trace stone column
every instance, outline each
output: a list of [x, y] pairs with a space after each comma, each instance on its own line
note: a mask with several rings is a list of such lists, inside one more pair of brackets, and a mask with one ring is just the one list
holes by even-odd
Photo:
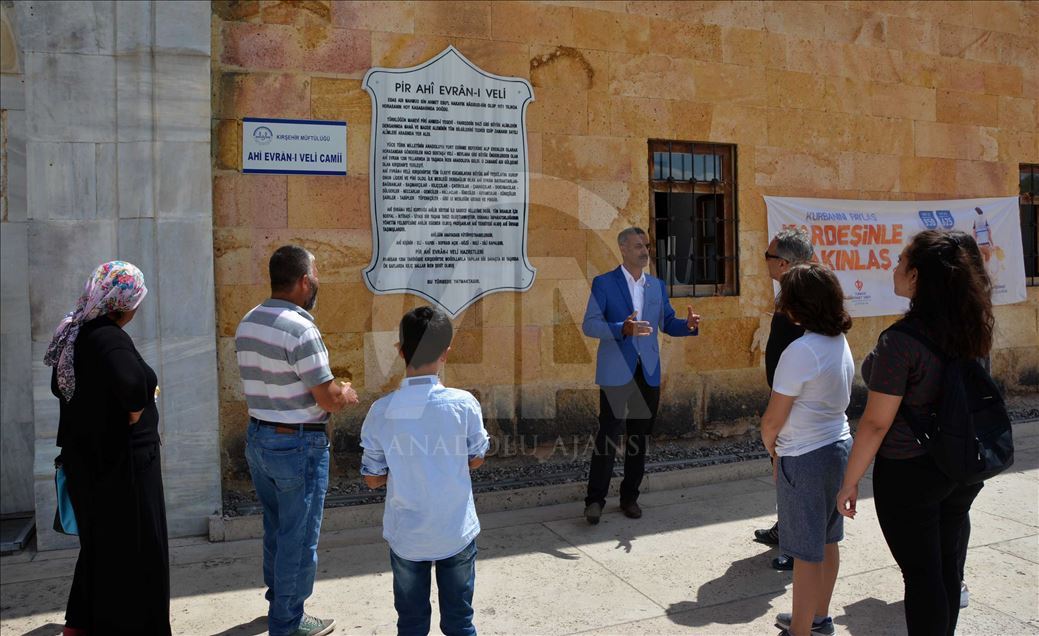
[[21, 57], [16, 36], [16, 18], [14, 8], [5, 4], [0, 5], [0, 136], [0, 289], [0, 420], [0, 436], [4, 442], [0, 446], [0, 513], [31, 512], [34, 508], [33, 485], [33, 389], [31, 375], [31, 334], [30, 323], [26, 201], [26, 123], [24, 82]]
[[217, 408], [210, 159], [210, 2], [20, 2], [14, 5], [25, 70], [28, 174], [27, 237], [35, 432], [35, 501], [39, 547], [44, 550], [76, 543], [50, 530], [54, 510], [53, 469], [58, 402], [49, 391], [50, 370], [41, 361], [55, 324], [73, 305], [89, 273], [100, 263], [118, 257], [135, 263], [144, 271], [150, 292], [129, 330], [143, 356], [158, 374], [162, 392], [159, 400], [167, 510], [171, 537], [205, 533], [208, 516], [221, 510]]

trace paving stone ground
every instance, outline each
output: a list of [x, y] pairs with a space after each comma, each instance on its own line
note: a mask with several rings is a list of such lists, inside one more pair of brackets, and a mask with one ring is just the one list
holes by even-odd
[[[769, 570], [768, 563], [775, 551], [750, 541], [752, 531], [773, 521], [775, 499], [770, 477], [762, 477], [646, 494], [639, 500], [646, 512], [641, 520], [629, 520], [611, 506], [597, 527], [585, 524], [580, 502], [483, 515], [475, 601], [477, 628], [485, 634], [772, 634], [774, 613], [790, 610], [791, 574]], [[1017, 425], [1017, 462], [1011, 470], [988, 483], [974, 504], [966, 577], [971, 593], [970, 606], [961, 612], [958, 634], [1039, 634], [1039, 422]], [[195, 636], [249, 636], [265, 632], [260, 543], [255, 540], [211, 544], [201, 538], [174, 541], [171, 547], [174, 633]], [[308, 612], [338, 619], [337, 634], [391, 634], [395, 632], [388, 554], [377, 527], [328, 533], [322, 537], [318, 578]], [[904, 633], [901, 577], [882, 539], [873, 507], [869, 480], [865, 480], [858, 518], [847, 524], [841, 570], [834, 596], [833, 614], [839, 633], [866, 636]], [[5, 635], [50, 636], [59, 632], [75, 551], [12, 555], [0, 560], [0, 631]]]

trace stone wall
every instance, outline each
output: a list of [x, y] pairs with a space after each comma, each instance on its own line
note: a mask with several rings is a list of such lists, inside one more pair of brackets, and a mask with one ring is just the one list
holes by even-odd
[[33, 394], [31, 369], [31, 331], [29, 301], [29, 280], [23, 276], [28, 258], [28, 227], [26, 201], [26, 123], [23, 66], [16, 36], [16, 18], [12, 3], [4, 2], [0, 4], [0, 287], [0, 400], [0, 481], [3, 485], [0, 509], [1, 514], [30, 512], [34, 509], [33, 490]]
[[[531, 185], [529, 255], [538, 272], [533, 289], [521, 294], [494, 294], [477, 303], [463, 314], [445, 380], [479, 394], [492, 432], [500, 441], [520, 434], [542, 438], [593, 432], [597, 406], [593, 375], [594, 344], [578, 330], [592, 277], [617, 265], [615, 234], [626, 225], [648, 226], [647, 139], [656, 138], [737, 144], [740, 296], [673, 300], [680, 309], [690, 303], [705, 317], [700, 338], [664, 339], [665, 384], [659, 430], [670, 435], [713, 437], [741, 434], [753, 426], [768, 396], [760, 363], [772, 288], [760, 255], [768, 242], [763, 195], [912, 200], [1016, 195], [1018, 163], [1039, 161], [1037, 130], [1039, 4], [935, 2], [240, 2], [213, 2], [213, 185], [221, 428], [225, 483], [245, 477], [242, 453], [245, 413], [231, 339], [240, 316], [267, 295], [265, 260], [277, 245], [297, 241], [317, 254], [322, 285], [316, 316], [332, 354], [333, 371], [357, 384], [366, 403], [336, 418], [336, 470], [347, 476], [357, 469], [356, 436], [368, 402], [395, 386], [403, 371], [392, 350], [399, 315], [420, 302], [411, 296], [372, 296], [360, 279], [371, 253], [368, 177], [370, 101], [359, 81], [371, 66], [406, 67], [425, 61], [451, 44], [491, 73], [528, 78], [536, 93], [528, 114]], [[240, 119], [247, 116], [343, 120], [348, 122], [348, 177], [240, 175]], [[1035, 391], [1039, 361], [1039, 293], [1031, 288], [1028, 302], [999, 309], [995, 370], [1009, 388]], [[858, 319], [849, 339], [860, 361], [889, 319]]]
[[[3, 388], [4, 506], [9, 496], [8, 451], [21, 453], [30, 460], [30, 509], [36, 508], [38, 546], [43, 549], [75, 545], [75, 540], [50, 531], [54, 510], [53, 464], [59, 404], [50, 393], [50, 370], [41, 361], [59, 318], [73, 307], [89, 274], [102, 262], [122, 257], [143, 269], [150, 292], [128, 331], [159, 378], [162, 394], [159, 402], [167, 511], [171, 536], [205, 533], [208, 515], [221, 512], [218, 450], [209, 113], [211, 11], [209, 2], [96, 2], [3, 2], [3, 85], [4, 151], [3, 228]], [[26, 447], [23, 430], [31, 433]]]

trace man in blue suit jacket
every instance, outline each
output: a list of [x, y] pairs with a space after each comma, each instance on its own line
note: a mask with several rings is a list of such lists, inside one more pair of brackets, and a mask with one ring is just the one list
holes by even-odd
[[600, 414], [590, 471], [585, 513], [588, 523], [597, 524], [601, 516], [612, 475], [615, 453], [622, 432], [626, 433], [624, 476], [620, 489], [620, 506], [627, 517], [640, 518], [642, 513], [637, 501], [645, 465], [646, 442], [652, 430], [659, 403], [661, 374], [658, 330], [675, 337], [697, 335], [700, 317], [688, 306], [686, 319], [677, 318], [668, 298], [664, 281], [643, 272], [649, 262], [649, 240], [643, 229], [633, 227], [623, 230], [617, 237], [623, 261], [621, 266], [594, 279], [583, 323], [583, 334], [599, 339], [595, 382], [600, 386]]

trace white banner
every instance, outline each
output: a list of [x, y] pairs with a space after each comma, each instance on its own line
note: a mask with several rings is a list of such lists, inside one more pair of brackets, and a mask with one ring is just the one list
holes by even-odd
[[769, 238], [786, 227], [805, 228], [811, 237], [817, 260], [826, 264], [835, 271], [846, 295], [848, 312], [855, 317], [894, 315], [902, 313], [908, 308], [908, 300], [894, 296], [892, 274], [902, 249], [917, 232], [927, 229], [960, 230], [974, 235], [985, 258], [986, 266], [993, 281], [993, 302], [998, 305], [1015, 303], [1026, 300], [1026, 291], [1018, 199], [1014, 197], [933, 201], [865, 201], [775, 197], [765, 196]]

